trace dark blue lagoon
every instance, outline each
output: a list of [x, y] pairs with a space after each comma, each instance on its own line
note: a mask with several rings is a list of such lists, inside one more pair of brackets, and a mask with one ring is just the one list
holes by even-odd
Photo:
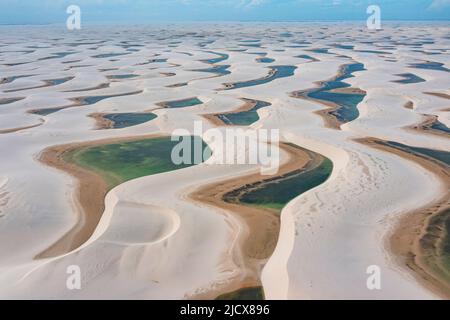
[[424, 82], [426, 81], [422, 78], [414, 74], [410, 73], [405, 73], [403, 74], [398, 74], [397, 76], [403, 77], [404, 79], [392, 81], [393, 82], [405, 84], [417, 83]]
[[440, 131], [445, 133], [450, 134], [450, 129], [444, 124], [439, 121], [436, 120], [431, 126], [432, 129]]
[[143, 92], [141, 91], [132, 92], [128, 93], [112, 95], [92, 96], [72, 98], [71, 99], [74, 103], [70, 105], [59, 107], [41, 109], [37, 109], [29, 111], [29, 113], [36, 114], [44, 116], [57, 112], [61, 110], [73, 107], [79, 107], [85, 105], [89, 105], [94, 104], [105, 99], [124, 96], [133, 95], [138, 94]]
[[449, 166], [450, 164], [450, 152], [432, 149], [416, 147], [411, 146], [392, 141], [385, 142], [385, 144], [398, 149], [411, 153], [420, 155], [425, 157], [430, 158], [444, 165]]
[[226, 60], [230, 57], [229, 56], [228, 54], [220, 53], [212, 51], [205, 51], [208, 53], [215, 54], [213, 55], [217, 55], [220, 57], [209, 59], [203, 60], [201, 61], [207, 63], [212, 64], [216, 64]]
[[365, 70], [364, 65], [360, 63], [354, 63], [352, 64], [346, 65], [342, 68], [340, 76], [331, 81], [322, 82], [322, 87], [313, 90], [308, 93], [307, 96], [314, 99], [330, 102], [337, 105], [337, 109], [332, 111], [331, 114], [335, 116], [340, 122], [344, 123], [349, 122], [355, 119], [359, 116], [359, 112], [356, 106], [363, 101], [365, 94], [361, 93], [348, 93], [334, 92], [333, 90], [352, 87], [343, 81], [352, 77], [354, 72]]
[[268, 83], [277, 79], [293, 76], [297, 67], [295, 66], [273, 66], [269, 68], [271, 71], [268, 76], [263, 78], [246, 81], [234, 83], [227, 84], [227, 88], [224, 90], [228, 90], [260, 85]]
[[230, 68], [230, 65], [219, 65], [217, 66], [213, 66], [209, 68], [201, 69], [196, 69], [191, 71], [202, 72], [211, 73], [219, 75], [226, 75], [232, 73], [227, 69]]
[[257, 58], [257, 62], [262, 63], [271, 63], [275, 62], [275, 59], [270, 58], [266, 57], [261, 57], [263, 58]]
[[440, 71], [450, 72], [450, 69], [446, 68], [443, 63], [433, 62], [424, 62], [426, 63], [421, 63], [411, 64], [410, 66], [414, 68], [423, 69], [433, 70]]

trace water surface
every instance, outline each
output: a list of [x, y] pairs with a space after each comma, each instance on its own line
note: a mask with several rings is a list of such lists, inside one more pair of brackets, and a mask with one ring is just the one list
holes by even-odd
[[280, 211], [290, 201], [307, 191], [325, 182], [331, 174], [333, 167], [331, 160], [319, 155], [308, 152], [313, 160], [310, 161], [305, 168], [299, 169], [281, 176], [271, 178], [247, 185], [228, 193], [224, 195], [224, 200], [231, 203], [239, 203], [254, 206], [260, 206]]
[[229, 90], [247, 87], [265, 84], [278, 79], [293, 76], [297, 67], [295, 66], [289, 66], [287, 65], [283, 66], [270, 66], [271, 71], [269, 75], [263, 78], [246, 81], [234, 83], [230, 84], [231, 85], [224, 90]]
[[119, 129], [133, 126], [141, 124], [152, 120], [158, 117], [152, 113], [115, 113], [111, 114], [107, 114], [103, 117], [109, 120], [113, 123], [112, 129]]
[[271, 63], [275, 62], [275, 59], [274, 59], [267, 57], [261, 57], [263, 58], [259, 58], [258, 57], [257, 62], [264, 63]]
[[443, 123], [437, 120], [431, 125], [431, 128], [435, 130], [442, 131], [442, 132], [450, 134], [450, 128], [449, 128]]
[[421, 63], [411, 64], [410, 66], [414, 68], [431, 70], [442, 71], [446, 72], [450, 72], [450, 69], [446, 68], [443, 63], [433, 62], [424, 62], [426, 63]]
[[324, 82], [320, 88], [311, 91], [307, 94], [310, 98], [331, 102], [339, 106], [338, 109], [331, 112], [342, 124], [354, 120], [359, 116], [359, 112], [357, 108], [358, 104], [362, 102], [366, 94], [352, 93], [346, 93], [332, 92], [331, 90], [352, 87], [343, 81], [352, 77], [354, 72], [365, 70], [364, 65], [360, 63], [353, 63], [343, 67], [342, 74], [333, 80]]
[[400, 74], [396, 75], [405, 78], [401, 80], [397, 80], [393, 81], [393, 82], [405, 84], [418, 83], [427, 81], [422, 78], [414, 74], [410, 73], [405, 73], [404, 74]]
[[[176, 170], [192, 166], [193, 158], [190, 164], [185, 164], [177, 165], [173, 163], [171, 156], [172, 150], [179, 143], [176, 141], [171, 141], [171, 137], [162, 137], [131, 141], [121, 142], [95, 146], [83, 147], [73, 150], [65, 154], [64, 160], [70, 163], [73, 163], [84, 168], [97, 173], [103, 177], [107, 183], [110, 189], [126, 181], [145, 176]], [[191, 137], [191, 146], [193, 147], [196, 143], [200, 143], [205, 150], [208, 146], [198, 137]]]
[[259, 116], [256, 110], [266, 107], [271, 106], [271, 103], [266, 102], [257, 100], [255, 106], [251, 109], [247, 111], [238, 112], [234, 113], [222, 114], [217, 115], [218, 118], [222, 120], [226, 124], [231, 125], [246, 126], [250, 125], [259, 120]]
[[217, 65], [209, 68], [201, 69], [196, 69], [191, 71], [200, 72], [202, 72], [211, 73], [222, 76], [225, 75], [227, 75], [231, 73], [228, 69], [230, 68], [230, 65]]
[[181, 100], [171, 101], [161, 103], [161, 105], [163, 105], [168, 108], [180, 108], [189, 107], [197, 105], [204, 103], [196, 97], [194, 98], [185, 99]]

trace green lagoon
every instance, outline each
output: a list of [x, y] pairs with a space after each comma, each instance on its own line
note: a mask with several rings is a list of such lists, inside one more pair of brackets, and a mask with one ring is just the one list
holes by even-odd
[[231, 203], [239, 203], [245, 205], [256, 206], [271, 209], [281, 212], [282, 208], [289, 202], [295, 198], [311, 189], [316, 187], [325, 182], [331, 175], [333, 168], [332, 161], [320, 155], [307, 151], [312, 160], [303, 168], [293, 171], [283, 175], [249, 184], [228, 193], [224, 195], [224, 201]]
[[[83, 147], [69, 151], [64, 156], [64, 160], [69, 163], [73, 163], [81, 167], [94, 172], [103, 177], [110, 189], [124, 182], [137, 178], [180, 169], [192, 166], [191, 164], [187, 164], [177, 165], [172, 162], [171, 156], [172, 150], [178, 143], [177, 141], [171, 141], [171, 137], [158, 137], [138, 140], [113, 143], [87, 147]], [[202, 138], [196, 137], [192, 137], [191, 141], [192, 145]], [[203, 148], [207, 148], [206, 144], [202, 142]]]
[[259, 116], [256, 110], [266, 107], [271, 106], [271, 103], [266, 102], [257, 100], [255, 106], [251, 110], [239, 112], [234, 113], [222, 114], [216, 116], [225, 123], [229, 125], [246, 126], [250, 125], [259, 120]]

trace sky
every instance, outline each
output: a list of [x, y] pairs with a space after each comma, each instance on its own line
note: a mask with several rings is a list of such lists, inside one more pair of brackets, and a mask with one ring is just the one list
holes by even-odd
[[66, 9], [70, 4], [78, 5], [81, 9], [83, 23], [143, 23], [209, 21], [280, 21], [343, 20], [366, 20], [368, 16], [366, 10], [369, 5], [376, 4], [381, 8], [381, 16], [383, 20], [446, 20], [450, 22], [450, 0], [0, 0], [0, 24], [34, 24], [65, 23], [67, 16]]

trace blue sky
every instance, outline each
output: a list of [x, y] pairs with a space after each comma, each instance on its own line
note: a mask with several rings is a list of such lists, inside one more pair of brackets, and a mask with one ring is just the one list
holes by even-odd
[[382, 19], [387, 20], [450, 20], [450, 0], [0, 0], [0, 24], [30, 24], [65, 23], [67, 15], [65, 11], [68, 5], [75, 4], [81, 6], [83, 23], [102, 23], [106, 22], [129, 23], [175, 22], [196, 21], [285, 21], [324, 20], [366, 20], [366, 9], [369, 4], [376, 4], [381, 7]]

